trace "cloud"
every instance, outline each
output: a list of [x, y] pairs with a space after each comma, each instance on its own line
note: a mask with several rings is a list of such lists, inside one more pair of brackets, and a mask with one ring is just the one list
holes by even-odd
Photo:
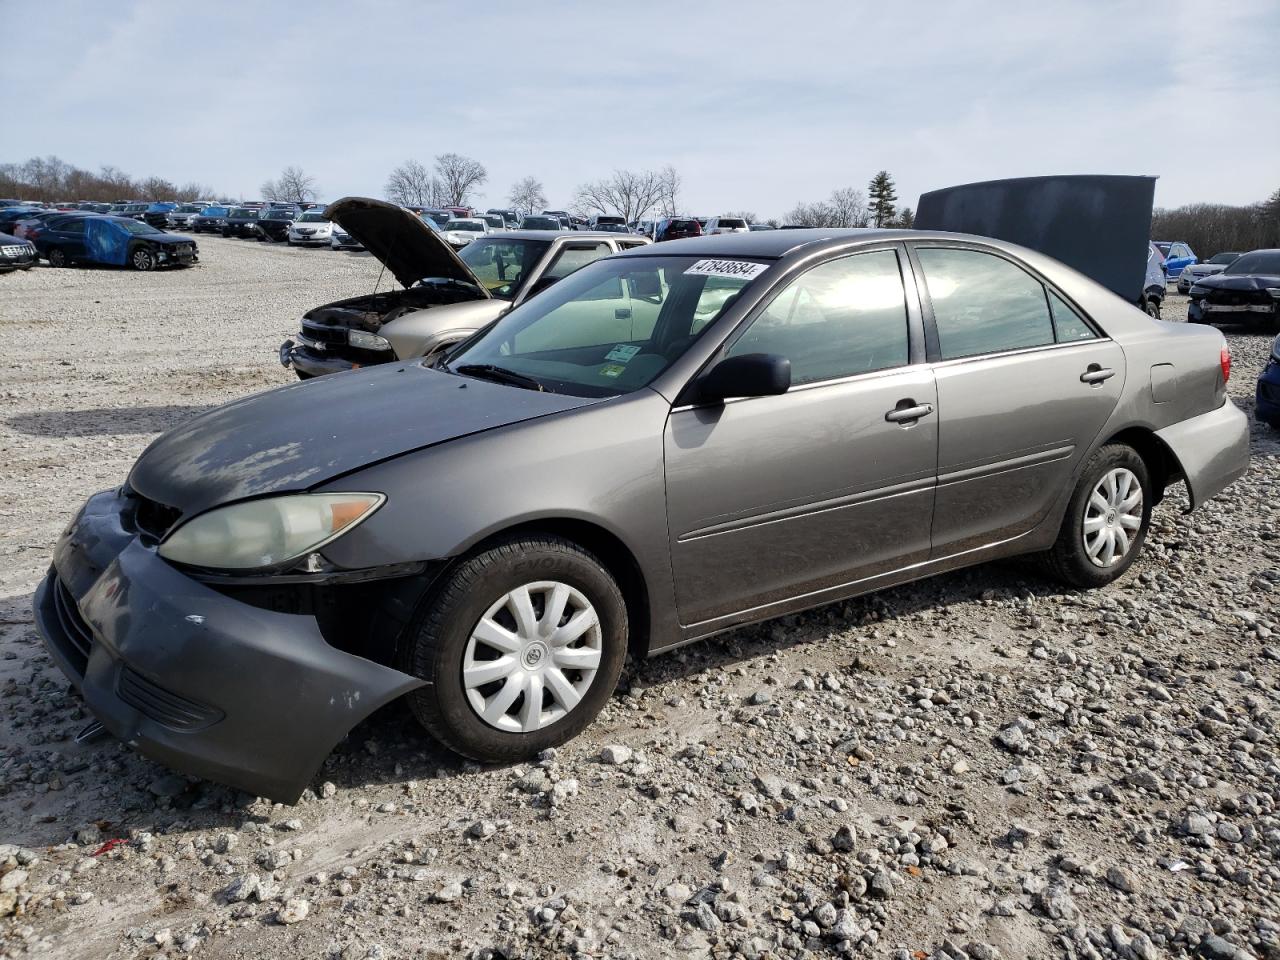
[[1280, 84], [1270, 45], [1280, 31], [1280, 7], [1269, 0], [1239, 0], [1228, 7], [1176, 2], [827, 4], [739, 2], [610, 4], [556, 0], [534, 5], [395, 2], [276, 4], [235, 0], [201, 8], [145, 1], [105, 4], [49, 1], [4, 7], [0, 23], [25, 42], [7, 46], [7, 73], [30, 81], [25, 95], [10, 101], [8, 161], [51, 152], [84, 167], [110, 163], [135, 173], [201, 181], [247, 197], [289, 163], [314, 173], [325, 196], [379, 193], [392, 166], [451, 150], [478, 158], [489, 168], [486, 203], [503, 203], [510, 184], [528, 173], [541, 178], [555, 207], [568, 201], [576, 184], [619, 167], [675, 166], [684, 174], [686, 207], [699, 215], [746, 207], [768, 216], [847, 184], [861, 188], [882, 167], [894, 173], [903, 204], [937, 186], [1005, 176], [1086, 172], [1158, 174], [1157, 203], [1168, 206], [1195, 201], [1251, 202], [1276, 190], [1280, 134], [1274, 120]]

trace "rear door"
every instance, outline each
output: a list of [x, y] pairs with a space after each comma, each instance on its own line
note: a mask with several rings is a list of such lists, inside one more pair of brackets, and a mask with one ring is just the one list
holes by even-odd
[[923, 242], [912, 245], [921, 282], [927, 344], [938, 390], [938, 480], [932, 538], [932, 557], [939, 558], [1016, 537], [1033, 529], [1072, 480], [1076, 468], [1117, 404], [1126, 374], [1124, 352], [1059, 293], [1014, 258], [980, 245]]

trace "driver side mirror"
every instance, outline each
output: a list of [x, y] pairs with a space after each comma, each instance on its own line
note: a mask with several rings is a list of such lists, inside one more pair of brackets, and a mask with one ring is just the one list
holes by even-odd
[[748, 354], [724, 359], [709, 370], [700, 380], [698, 393], [700, 399], [708, 401], [721, 401], [732, 398], [779, 395], [787, 392], [791, 384], [791, 363], [787, 358], [773, 354]]

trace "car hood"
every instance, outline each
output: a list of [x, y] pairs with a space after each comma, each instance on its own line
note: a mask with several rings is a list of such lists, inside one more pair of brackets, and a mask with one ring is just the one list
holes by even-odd
[[183, 235], [166, 232], [162, 235], [152, 235], [150, 238], [152, 242], [169, 245], [182, 244], [184, 243], [195, 244], [194, 238]]
[[350, 472], [399, 455], [469, 435], [599, 402], [595, 399], [528, 390], [434, 371], [415, 361], [342, 373], [282, 387], [220, 406], [162, 435], [145, 450], [130, 472], [127, 484], [142, 496], [181, 511], [184, 519], [223, 504], [248, 498], [306, 490]]
[[1221, 273], [1204, 277], [1198, 281], [1196, 285], [1215, 290], [1248, 291], [1261, 291], [1267, 288], [1280, 287], [1280, 276], [1274, 275], [1229, 275]]
[[364, 197], [348, 197], [336, 201], [328, 206], [324, 214], [359, 242], [388, 268], [405, 288], [425, 278], [452, 279], [477, 286], [486, 298], [491, 295], [474, 274], [441, 237], [413, 212], [388, 202]]

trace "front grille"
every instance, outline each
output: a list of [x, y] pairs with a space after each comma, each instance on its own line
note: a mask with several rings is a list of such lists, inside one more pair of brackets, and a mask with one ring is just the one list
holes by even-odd
[[167, 690], [122, 664], [117, 677], [116, 691], [121, 700], [133, 707], [149, 719], [176, 730], [189, 731], [209, 726], [221, 720], [225, 714], [216, 708], [199, 703]]
[[317, 323], [303, 319], [301, 326], [303, 335], [310, 339], [321, 343], [347, 345], [347, 328]]
[[139, 532], [157, 541], [161, 540], [181, 517], [181, 511], [177, 508], [166, 505], [135, 494], [134, 496], [136, 504], [134, 518], [135, 526]]
[[53, 588], [53, 607], [59, 623], [61, 636], [56, 638], [63, 653], [68, 659], [79, 676], [84, 676], [93, 642], [92, 632], [81, 616], [75, 600], [68, 589], [60, 579], [56, 579]]
[[1253, 304], [1264, 304], [1269, 302], [1269, 297], [1259, 292], [1247, 291], [1213, 290], [1206, 297], [1207, 302], [1214, 305], [1222, 305], [1233, 306]]

